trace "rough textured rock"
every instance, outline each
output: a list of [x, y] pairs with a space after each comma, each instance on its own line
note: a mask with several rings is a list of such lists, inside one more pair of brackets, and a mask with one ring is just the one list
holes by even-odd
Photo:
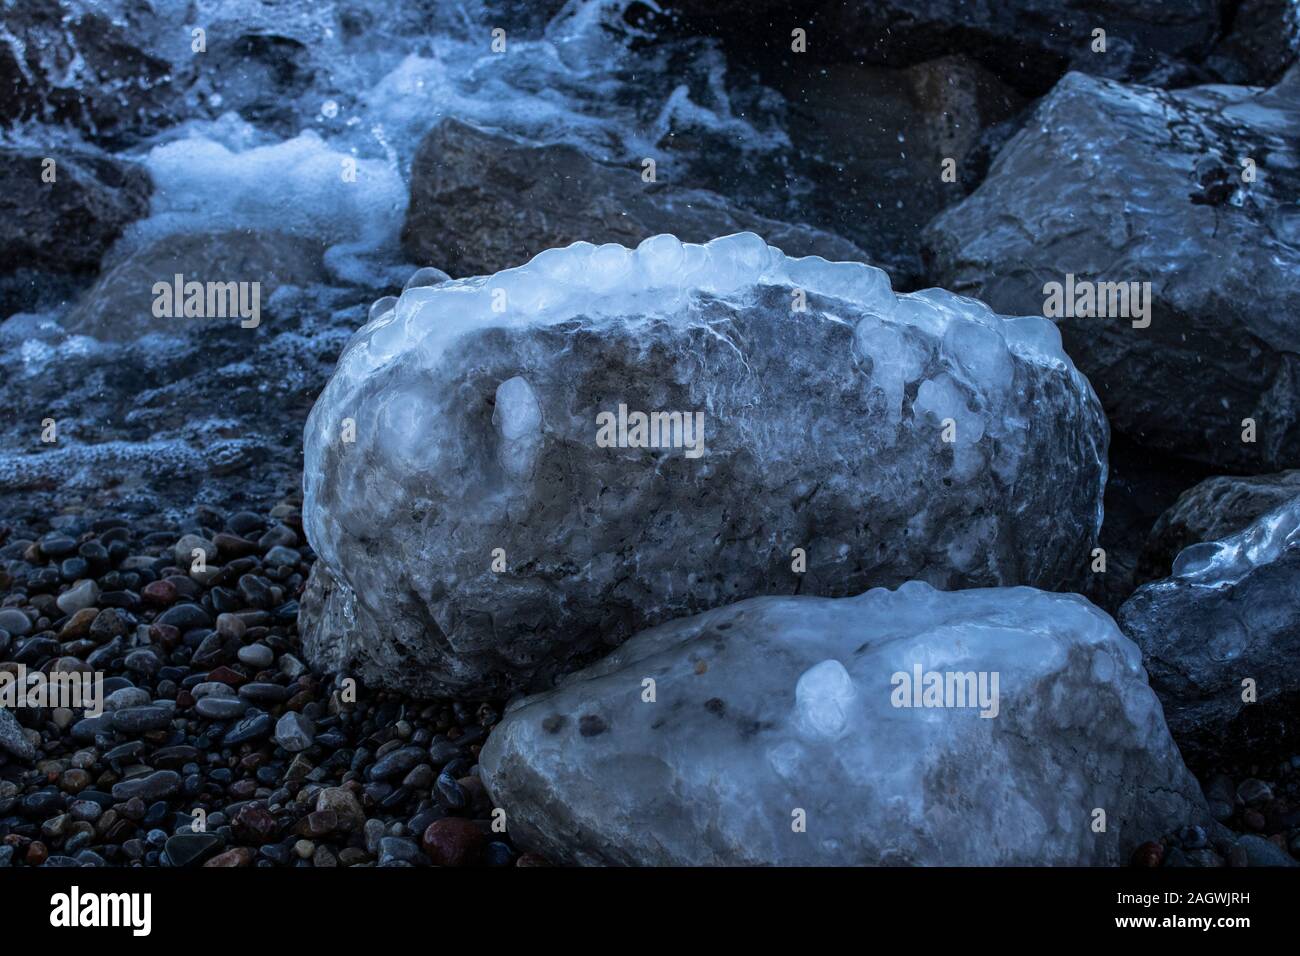
[[[730, 49], [789, 52], [791, 28], [802, 25], [808, 32], [808, 56], [897, 66], [910, 64], [960, 50], [1031, 94], [1043, 93], [1067, 68], [1127, 79], [1184, 75], [1209, 53], [1226, 20], [1221, 0], [1152, 3], [1148, 0], [1109, 0], [1100, 11], [1095, 0], [1017, 0], [1013, 3], [988, 0], [876, 0], [868, 4], [818, 0], [792, 12], [786, 0], [668, 0], [666, 7], [680, 14], [687, 30], [704, 29], [722, 36]], [[1093, 28], [1107, 30], [1107, 52], [1092, 52]]]
[[[51, 287], [66, 294], [68, 279], [84, 279], [94, 275], [106, 250], [120, 235], [125, 225], [148, 214], [151, 185], [148, 174], [142, 166], [92, 154], [0, 148], [0, 320], [16, 312], [52, 305]], [[53, 159], [54, 182], [42, 181], [46, 158]]]
[[[560, 861], [588, 864], [713, 865], [725, 864], [1066, 865], [1120, 863], [1145, 837], [1203, 817], [1204, 801], [1171, 739], [1134, 647], [1105, 615], [1078, 596], [1049, 594], [1025, 588], [943, 593], [912, 583], [841, 600], [800, 597], [761, 597], [651, 629], [555, 689], [514, 704], [486, 743], [480, 760], [484, 784], [507, 815], [512, 839]], [[941, 675], [946, 695], [919, 709], [908, 682], [918, 675]], [[1106, 833], [1092, 832], [1095, 807], [1106, 812]], [[806, 832], [794, 832], [798, 809], [805, 813]]]
[[1197, 543], [1217, 540], [1239, 532], [1265, 513], [1300, 496], [1300, 469], [1275, 474], [1254, 476], [1213, 476], [1189, 489], [1156, 521], [1147, 538], [1138, 569], [1140, 581], [1169, 576], [1174, 560], [1183, 549]]
[[177, 115], [169, 64], [140, 49], [130, 32], [84, 3], [51, 0], [4, 0], [0, 10], [0, 123], [9, 124], [22, 120], [71, 125], [90, 140], [115, 146], [141, 138], [176, 121]]
[[[1192, 545], [1178, 556], [1170, 578], [1141, 587], [1119, 611], [1119, 626], [1141, 647], [1152, 685], [1164, 703], [1169, 726], [1191, 762], [1210, 756], [1246, 752], [1257, 762], [1272, 753], [1293, 754], [1300, 724], [1300, 670], [1294, 664], [1300, 649], [1300, 605], [1295, 596], [1300, 589], [1300, 498], [1264, 514], [1243, 531], [1219, 540]], [[1252, 681], [1257, 701], [1243, 702], [1246, 679]]]
[[[790, 164], [808, 185], [800, 189], [770, 188], [753, 200], [757, 207], [781, 219], [801, 214], [807, 221], [850, 238], [866, 250], [872, 262], [888, 269], [896, 286], [915, 288], [921, 284], [920, 236], [925, 225], [943, 209], [963, 198], [981, 180], [988, 166], [990, 149], [1014, 133], [1014, 118], [1022, 113], [1024, 100], [984, 68], [965, 56], [949, 56], [900, 69], [856, 64], [832, 64], [794, 57], [775, 78], [788, 103], [785, 127], [798, 148], [791, 151]], [[791, 208], [768, 207], [768, 197], [785, 197]], [[953, 181], [944, 181], [944, 160], [954, 160]], [[730, 191], [745, 195], [744, 183], [738, 181]]]
[[173, 283], [175, 274], [182, 274], [186, 281], [259, 283], [258, 306], [263, 310], [276, 290], [284, 285], [305, 286], [326, 280], [320, 242], [279, 232], [226, 231], [165, 236], [121, 255], [105, 265], [104, 273], [63, 322], [68, 331], [110, 342], [129, 342], [151, 333], [174, 335], [193, 334], [217, 325], [239, 328], [240, 315], [191, 317], [183, 316], [159, 317], [154, 312], [156, 282]]
[[23, 761], [31, 761], [35, 759], [36, 751], [15, 718], [6, 708], [0, 707], [0, 749]]
[[632, 246], [651, 236], [669, 231], [684, 241], [699, 242], [739, 231], [755, 231], [793, 255], [819, 255], [832, 260], [866, 261], [867, 255], [850, 241], [811, 228], [777, 222], [743, 211], [715, 193], [660, 182], [644, 183], [640, 168], [617, 168], [597, 163], [570, 145], [535, 146], [483, 131], [454, 120], [445, 120], [424, 138], [412, 164], [410, 202], [402, 234], [403, 250], [413, 261], [442, 268], [456, 276], [487, 274], [515, 266], [541, 251], [579, 241], [614, 242]]
[[[1270, 91], [1237, 87], [1204, 87], [1173, 93], [1069, 74], [1042, 103], [1030, 123], [1000, 152], [983, 184], [968, 199], [942, 213], [926, 230], [937, 282], [955, 291], [979, 297], [1001, 313], [1045, 313], [1048, 282], [1066, 284], [1068, 275], [1090, 282], [1151, 282], [1150, 326], [1134, 327], [1143, 318], [1062, 318], [1059, 322], [1067, 350], [1094, 384], [1114, 428], [1151, 448], [1172, 451], [1226, 470], [1273, 471], [1300, 463], [1300, 328], [1289, 318], [1300, 312], [1300, 252], [1291, 205], [1300, 184], [1300, 163], [1294, 131], [1300, 115], [1300, 67]], [[1255, 442], [1243, 441], [1243, 420], [1256, 421]], [[1255, 161], [1255, 181], [1245, 181], [1244, 157]]]
[[1264, 84], [1276, 81], [1295, 60], [1300, 46], [1300, 7], [1292, 0], [1241, 0], [1233, 5], [1230, 28], [1217, 44], [1206, 63], [1225, 82], [1243, 84]]
[[[319, 558], [301, 608], [305, 644], [318, 664], [424, 694], [502, 692], [543, 681], [647, 626], [755, 594], [793, 592], [837, 596], [917, 578], [948, 587], [1027, 583], [1052, 588], [1070, 586], [1084, 572], [1099, 522], [1107, 428], [1090, 388], [1060, 348], [1054, 325], [1040, 318], [1003, 319], [977, 303], [939, 291], [895, 296], [884, 273], [865, 265], [788, 258], [750, 233], [695, 246], [661, 235], [632, 250], [583, 243], [545, 253], [521, 269], [407, 292], [355, 336], [307, 423], [304, 525]], [[682, 425], [703, 419], [703, 441], [666, 432], [656, 447], [602, 445], [601, 429], [623, 406], [627, 414], [679, 414]]]
[[1147, 449], [1121, 435], [1113, 434], [1109, 448], [1107, 482], [1104, 500], [1104, 519], [1100, 535], [1100, 546], [1104, 549], [1106, 560], [1104, 571], [1094, 571], [1088, 587], [1079, 591], [1112, 616], [1138, 586], [1151, 578], [1142, 576], [1141, 565], [1144, 546], [1153, 527], [1164, 512], [1173, 506], [1178, 496], [1209, 473], [1203, 466]]

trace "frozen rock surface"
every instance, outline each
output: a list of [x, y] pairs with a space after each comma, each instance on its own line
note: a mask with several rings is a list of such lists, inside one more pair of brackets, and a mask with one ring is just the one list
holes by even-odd
[[[1144, 317], [1066, 317], [1059, 321], [1067, 350], [1096, 387], [1114, 429], [1153, 449], [1174, 452], [1225, 470], [1259, 472], [1300, 465], [1300, 327], [1290, 318], [1300, 312], [1300, 244], [1294, 198], [1300, 186], [1300, 157], [1294, 132], [1300, 119], [1300, 66], [1272, 89], [1208, 86], [1172, 92], [1068, 74], [1041, 104], [1030, 123], [1000, 152], [983, 184], [965, 201], [943, 212], [926, 230], [939, 285], [977, 297], [1006, 314], [1044, 314], [1050, 282], [1150, 283], [1149, 313]], [[1243, 440], [1244, 419], [1255, 420], [1254, 441]]]
[[[1163, 701], [1171, 730], [1193, 760], [1207, 753], [1223, 753], [1256, 737], [1248, 751], [1258, 758], [1264, 746], [1286, 748], [1287, 735], [1299, 732], [1300, 669], [1294, 665], [1300, 650], [1300, 499], [1296, 498], [1257, 519], [1242, 531], [1219, 540], [1191, 545], [1178, 555], [1170, 578], [1141, 587], [1119, 611], [1119, 625], [1142, 649], [1153, 686]], [[1251, 680], [1257, 700], [1245, 703], [1245, 680]]]
[[[304, 640], [317, 663], [419, 693], [499, 693], [544, 682], [647, 626], [758, 594], [792, 592], [839, 596], [917, 578], [948, 588], [1018, 583], [1062, 588], [1082, 574], [1099, 525], [1107, 429], [1092, 390], [1061, 350], [1054, 325], [1040, 318], [1004, 319], [977, 303], [938, 290], [895, 296], [883, 271], [861, 264], [789, 258], [750, 233], [697, 246], [659, 235], [633, 249], [579, 243], [540, 254], [525, 266], [498, 274], [408, 290], [356, 334], [312, 412], [305, 434], [305, 527], [319, 560], [301, 609]], [[659, 435], [659, 447], [637, 447], [632, 414], [679, 413], [682, 430]], [[622, 446], [616, 428], [601, 429], [624, 408], [630, 424]]]
[[[915, 582], [850, 598], [761, 597], [667, 624], [635, 636], [603, 661], [512, 707], [486, 743], [480, 762], [486, 787], [507, 816], [511, 838], [561, 861], [589, 864], [717, 865], [721, 864], [1072, 865], [1121, 863], [1141, 840], [1201, 817], [1204, 799], [1181, 760], [1144, 673], [1138, 651], [1106, 615], [1081, 598], [1023, 588], [941, 592]], [[921, 694], [930, 674], [943, 675], [944, 698]], [[1097, 808], [1105, 811], [1106, 832], [1093, 832]], [[794, 832], [802, 810], [807, 832]]]
[[1249, 476], [1213, 476], [1188, 489], [1158, 518], [1147, 537], [1138, 571], [1141, 582], [1169, 576], [1175, 558], [1183, 549], [1195, 544], [1224, 538], [1243, 530], [1263, 514], [1300, 496], [1300, 469], [1272, 474]]

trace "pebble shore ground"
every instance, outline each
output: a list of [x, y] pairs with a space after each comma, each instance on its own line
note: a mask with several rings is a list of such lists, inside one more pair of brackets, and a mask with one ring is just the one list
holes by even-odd
[[22, 706], [0, 712], [0, 867], [42, 866], [299, 867], [378, 866], [527, 866], [546, 862], [513, 847], [479, 780], [476, 755], [500, 712], [500, 702], [421, 702], [350, 685], [345, 676], [312, 674], [298, 650], [297, 602], [314, 556], [303, 538], [299, 498], [286, 498], [264, 513], [199, 511], [186, 523], [56, 518], [50, 530], [0, 526], [0, 669], [13, 675], [81, 672], [103, 675], [104, 714], [88, 717], [70, 708]]

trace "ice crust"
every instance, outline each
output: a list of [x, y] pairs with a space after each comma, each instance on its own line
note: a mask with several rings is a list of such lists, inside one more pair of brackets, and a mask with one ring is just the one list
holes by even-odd
[[1173, 577], [1195, 584], [1210, 587], [1220, 587], [1237, 584], [1255, 569], [1276, 562], [1286, 550], [1300, 544], [1300, 496], [1263, 515], [1242, 531], [1217, 541], [1194, 544], [1182, 550], [1174, 561]]
[[[637, 635], [597, 664], [565, 679], [557, 689], [516, 702], [490, 737], [480, 761], [488, 791], [507, 812], [513, 838], [564, 862], [677, 865], [784, 864], [1078, 865], [1122, 862], [1139, 841], [1196, 818], [1203, 801], [1170, 736], [1135, 645], [1084, 598], [1020, 588], [942, 592], [914, 581], [891, 591], [877, 588], [854, 598], [762, 597], [672, 622]], [[997, 715], [981, 718], [978, 706], [899, 707], [897, 674], [913, 675], [918, 665], [923, 673], [997, 675]], [[1093, 832], [1094, 808], [1106, 810], [1106, 832]], [[796, 807], [806, 812], [806, 833], [791, 828]]]
[[[1042, 318], [1002, 318], [978, 303], [937, 290], [896, 296], [884, 272], [863, 264], [787, 257], [754, 234], [737, 234], [696, 246], [658, 235], [631, 249], [582, 243], [541, 253], [524, 267], [412, 288], [381, 303], [349, 344], [308, 420], [305, 437], [305, 530], [321, 561], [303, 605], [302, 623], [310, 651], [323, 666], [357, 666], [368, 680], [425, 693], [506, 691], [566, 670], [642, 627], [756, 594], [794, 590], [836, 596], [919, 577], [943, 587], [1003, 585], [1068, 586], [1082, 574], [1100, 522], [1107, 432], [1096, 397], [1061, 349], [1053, 324]], [[693, 462], [679, 449], [597, 448], [595, 416], [620, 405], [704, 414], [707, 453]], [[805, 548], [810, 568], [802, 578], [790, 571], [793, 548]], [[948, 419], [956, 425], [955, 441], [943, 440]], [[488, 568], [498, 548], [505, 567]]]
[[[1003, 390], [1011, 383], [1008, 352], [1040, 365], [1067, 370], [1081, 380], [1063, 349], [1055, 324], [1040, 317], [1003, 318], [976, 301], [934, 289], [895, 296], [885, 271], [859, 262], [829, 262], [819, 257], [789, 258], [753, 233], [740, 233], [701, 244], [682, 243], [669, 234], [650, 237], [633, 250], [614, 243], [597, 246], [585, 241], [540, 253], [527, 264], [486, 277], [474, 277], [404, 292], [392, 310], [376, 317], [362, 328], [339, 362], [343, 380], [356, 382], [418, 348], [422, 361], [436, 363], [447, 344], [468, 331], [494, 325], [504, 328], [558, 325], [580, 315], [591, 319], [643, 315], [647, 320], [667, 316], [673, 321], [695, 321], [687, 305], [700, 294], [738, 301], [761, 285], [778, 285], [836, 298], [878, 317], [878, 322], [864, 327], [856, 343], [890, 371], [891, 393], [901, 399], [901, 384], [908, 372], [919, 373], [915, 354], [893, 331], [898, 325], [914, 326], [942, 339], [967, 373]], [[926, 408], [947, 408], [953, 390], [946, 379]]]
[[[1185, 548], [1176, 559], [1171, 577], [1140, 587], [1117, 612], [1121, 628], [1143, 649], [1153, 685], [1164, 703], [1169, 725], [1191, 760], [1208, 754], [1273, 747], [1296, 729], [1294, 701], [1300, 693], [1300, 678], [1294, 664], [1300, 649], [1300, 609], [1293, 598], [1300, 585], [1300, 501], [1298, 497], [1265, 513], [1240, 532]], [[1253, 681], [1254, 697], [1244, 701], [1244, 679]]]

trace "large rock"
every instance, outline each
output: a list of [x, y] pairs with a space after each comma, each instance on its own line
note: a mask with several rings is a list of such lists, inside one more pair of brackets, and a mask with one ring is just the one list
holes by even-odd
[[[922, 285], [921, 231], [941, 210], [965, 197], [986, 174], [990, 153], [1014, 132], [1015, 118], [1023, 113], [1024, 99], [967, 56], [957, 54], [898, 69], [854, 63], [826, 65], [823, 60], [793, 57], [773, 80], [787, 100], [785, 128], [796, 147], [789, 151], [787, 168], [802, 177], [801, 188], [766, 188], [752, 199], [762, 210], [783, 219], [801, 213], [808, 221], [850, 238], [866, 250], [871, 262], [889, 270], [896, 286], [915, 288]], [[745, 179], [736, 175], [732, 191], [745, 195]], [[951, 175], [945, 176], [944, 161], [952, 160]], [[791, 208], [781, 209], [772, 200], [783, 201]]]
[[70, 125], [89, 140], [115, 147], [142, 138], [177, 121], [179, 112], [169, 64], [142, 49], [136, 34], [89, 5], [75, 0], [5, 0], [0, 21], [0, 126], [27, 120]]
[[[920, 577], [944, 588], [1022, 583], [1066, 587], [1084, 573], [1099, 524], [1107, 428], [1091, 389], [1060, 348], [1054, 325], [1040, 318], [1003, 319], [977, 303], [939, 291], [895, 296], [884, 273], [863, 264], [788, 258], [750, 233], [695, 246], [661, 235], [633, 250], [579, 243], [500, 274], [409, 291], [356, 335], [312, 413], [305, 435], [305, 526], [319, 558], [299, 623], [316, 663], [421, 694], [500, 693], [542, 682], [650, 625], [753, 595], [790, 592], [837, 596]], [[656, 449], [601, 431], [625, 414], [678, 414], [682, 427], [703, 420], [703, 432], [662, 433]]]
[[832, 260], [866, 261], [866, 253], [845, 239], [807, 227], [780, 223], [746, 212], [709, 191], [682, 188], [665, 182], [645, 183], [640, 168], [618, 168], [595, 162], [570, 145], [532, 145], [474, 128], [455, 120], [443, 120], [423, 139], [412, 164], [410, 201], [402, 234], [403, 250], [412, 260], [444, 269], [456, 276], [488, 274], [519, 264], [541, 251], [579, 241], [614, 242], [632, 246], [651, 236], [669, 232], [688, 242], [703, 242], [717, 236], [742, 231], [756, 231], [794, 255], [819, 255]]
[[1300, 6], [1292, 0], [1240, 0], [1232, 5], [1231, 26], [1218, 42], [1206, 63], [1219, 77], [1230, 83], [1249, 84], [1271, 83], [1278, 79], [1295, 60], [1300, 49]]
[[638, 635], [597, 665], [571, 676], [557, 689], [517, 702], [494, 730], [479, 758], [485, 785], [505, 814], [512, 839], [561, 862], [668, 865], [1093, 865], [1122, 863], [1141, 840], [1204, 817], [1204, 800], [1178, 754], [1134, 647], [1104, 614], [1076, 595], [1054, 595], [1023, 588], [943, 593], [912, 582], [892, 593], [878, 588], [856, 598], [762, 597], [664, 625]]
[[1144, 581], [1169, 576], [1176, 555], [1189, 546], [1226, 537], [1244, 529], [1263, 514], [1295, 498], [1300, 497], [1300, 469], [1274, 474], [1251, 476], [1213, 476], [1190, 488], [1156, 520], [1147, 537], [1138, 568], [1139, 580]]
[[[983, 184], [968, 199], [942, 213], [927, 230], [936, 280], [949, 289], [979, 297], [1000, 312], [1045, 314], [1052, 282], [1151, 283], [1148, 315], [1059, 319], [1067, 350], [1096, 387], [1114, 428], [1152, 448], [1172, 451], [1226, 470], [1269, 471], [1300, 464], [1300, 328], [1290, 318], [1300, 312], [1300, 245], [1291, 206], [1300, 184], [1300, 153], [1293, 133], [1300, 118], [1300, 66], [1271, 90], [1218, 86], [1173, 93], [1069, 74], [1041, 104], [1031, 122], [1000, 152]], [[1245, 181], [1244, 158], [1255, 161], [1255, 181]]]
[[[1210, 52], [1227, 18], [1222, 0], [1183, 0], [1158, 4], [1145, 0], [1109, 0], [1100, 11], [1095, 0], [1018, 0], [1014, 3], [964, 0], [874, 0], [870, 3], [845, 3], [834, 0], [814, 0], [793, 12], [787, 0], [667, 0], [666, 7], [680, 16], [686, 30], [704, 30], [722, 37], [728, 48], [777, 56], [790, 53], [792, 28], [803, 27], [807, 32], [807, 57], [894, 66], [907, 65], [958, 51], [973, 57], [1025, 91], [1036, 94], [1044, 91], [1068, 69], [1131, 79], [1153, 76], [1177, 78], [1193, 71]], [[1092, 52], [1093, 30], [1101, 27], [1107, 33], [1106, 53]]]
[[1141, 647], [1152, 684], [1163, 701], [1170, 728], [1194, 763], [1249, 754], [1252, 762], [1294, 754], [1300, 725], [1300, 598], [1300, 497], [1261, 516], [1244, 530], [1217, 541], [1192, 545], [1178, 556], [1170, 578], [1141, 587], [1121, 608], [1117, 619], [1125, 632]]
[[[55, 304], [50, 292], [64, 292], [97, 273], [103, 255], [127, 225], [149, 213], [150, 178], [142, 166], [81, 152], [70, 153], [57, 149], [41, 152], [26, 149], [0, 148], [0, 320], [14, 313]], [[47, 181], [47, 169], [55, 181]]]

